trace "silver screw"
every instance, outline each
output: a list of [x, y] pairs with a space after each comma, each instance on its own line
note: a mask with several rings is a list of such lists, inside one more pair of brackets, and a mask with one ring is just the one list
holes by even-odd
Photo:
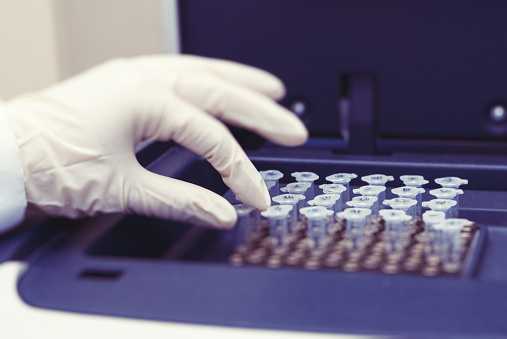
[[504, 105], [496, 105], [492, 107], [490, 111], [490, 119], [494, 122], [498, 123], [503, 122], [506, 120], [507, 116], [507, 111]]
[[306, 106], [305, 102], [300, 100], [296, 100], [298, 101], [294, 101], [290, 106], [290, 109], [293, 113], [299, 117], [303, 116], [306, 112], [307, 107]]

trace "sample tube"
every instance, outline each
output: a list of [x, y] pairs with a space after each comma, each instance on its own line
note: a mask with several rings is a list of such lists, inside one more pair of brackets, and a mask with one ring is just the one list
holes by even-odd
[[389, 210], [385, 209], [378, 212], [384, 220], [385, 224], [385, 231], [386, 239], [387, 251], [391, 253], [396, 253], [398, 254], [404, 252], [409, 240], [410, 236], [409, 230], [407, 226], [407, 222], [412, 218], [408, 215], [402, 210]]
[[352, 179], [357, 178], [357, 175], [353, 173], [338, 173], [327, 176], [326, 179], [334, 184], [339, 184], [343, 185], [346, 189], [343, 194], [342, 197], [342, 202], [344, 203], [350, 200], [349, 184]]
[[463, 190], [454, 188], [438, 188], [440, 189], [435, 189], [430, 191], [429, 193], [434, 196], [438, 199], [448, 199], [456, 201], [456, 205], [452, 207], [451, 206], [452, 211], [450, 211], [451, 218], [457, 218], [459, 213], [459, 195], [463, 194]]
[[364, 196], [372, 196], [377, 197], [378, 205], [382, 204], [385, 199], [385, 195], [386, 187], [384, 186], [366, 185], [359, 188], [352, 190], [356, 194], [360, 194]]
[[371, 216], [378, 215], [379, 209], [378, 201], [377, 197], [371, 196], [357, 196], [352, 198], [352, 200], [347, 202], [346, 204], [351, 207], [358, 208], [366, 208], [371, 210]]
[[434, 226], [440, 246], [440, 253], [442, 264], [442, 268], [449, 273], [454, 273], [458, 272], [461, 266], [462, 258], [463, 254], [461, 236], [461, 231], [464, 226], [470, 222], [466, 219], [453, 219], [447, 219], [435, 225]]
[[236, 211], [238, 217], [237, 222], [235, 227], [236, 237], [236, 250], [241, 252], [246, 251], [252, 240], [257, 231], [257, 226], [259, 221], [259, 217], [258, 213], [256, 209], [250, 206], [243, 204], [237, 204], [233, 205]]
[[367, 237], [366, 232], [367, 226], [369, 222], [369, 217], [371, 214], [371, 210], [366, 208], [348, 208], [341, 212], [337, 213], [338, 217], [346, 220], [346, 233], [347, 243], [349, 251], [362, 251], [366, 244]]
[[412, 217], [415, 217], [416, 210], [415, 207], [417, 205], [417, 201], [415, 199], [405, 198], [396, 198], [392, 199], [387, 199], [383, 201], [384, 205], [388, 205], [389, 206], [393, 209], [399, 210], [403, 210], [406, 214]]
[[431, 210], [432, 211], [428, 211], [424, 212], [422, 216], [425, 227], [425, 232], [428, 233], [434, 232], [434, 225], [435, 225], [441, 222], [446, 219], [445, 214], [444, 212]]
[[346, 225], [347, 229], [351, 229], [359, 230], [359, 232], [364, 232], [366, 226], [368, 221], [368, 218], [371, 214], [371, 209], [367, 208], [348, 208], [341, 212], [337, 213], [338, 217], [346, 220]]
[[305, 199], [305, 196], [300, 194], [284, 194], [273, 197], [272, 200], [281, 205], [288, 205], [293, 207], [289, 214], [289, 233], [293, 233], [296, 229], [297, 223], [299, 219], [299, 214], [298, 202]]
[[277, 182], [275, 181], [264, 181], [269, 194], [271, 198], [277, 195], [278, 195], [277, 188], [276, 190], [277, 184], [276, 186]]
[[300, 194], [305, 195], [305, 200], [299, 200], [298, 207], [299, 209], [303, 207], [305, 207], [305, 201], [309, 201], [307, 194], [308, 188], [312, 187], [311, 186], [311, 183], [305, 182], [297, 182], [293, 183], [290, 183], [286, 185], [287, 186], [280, 189], [280, 190], [287, 193], [292, 194]]
[[288, 215], [293, 207], [289, 205], [276, 205], [274, 206], [269, 206], [266, 211], [260, 212], [262, 216], [269, 219], [270, 233], [270, 237], [272, 249], [276, 252], [283, 252], [287, 245], [289, 237], [288, 219]]
[[439, 258], [439, 245], [437, 239], [435, 230], [435, 226], [445, 220], [445, 213], [438, 211], [434, 211], [430, 210], [423, 213], [422, 217], [425, 227], [425, 252], [427, 258], [433, 257], [434, 258]]
[[341, 211], [343, 210], [343, 206], [344, 196], [347, 189], [344, 185], [340, 184], [323, 184], [319, 186], [323, 191], [324, 194], [339, 194], [340, 196], [340, 200], [338, 201], [339, 207], [338, 205], [339, 210], [337, 211]]
[[338, 194], [324, 194], [316, 196], [313, 200], [308, 201], [308, 204], [312, 206], [322, 206], [333, 211], [335, 213], [339, 212], [339, 207], [340, 195]]
[[259, 171], [259, 173], [266, 183], [269, 181], [273, 181], [274, 185], [272, 189], [272, 193], [271, 197], [281, 194], [279, 192], [279, 179], [283, 178], [283, 173], [277, 170], [267, 170], [265, 171]]
[[318, 175], [312, 172], [295, 172], [290, 174], [299, 182], [307, 182], [311, 184], [311, 185], [307, 190], [307, 198], [310, 200], [314, 198], [314, 181], [319, 179]]
[[424, 179], [424, 177], [420, 175], [402, 175], [404, 176], [400, 176], [400, 180], [403, 181], [404, 185], [406, 186], [417, 187], [421, 187], [426, 184], [430, 182], [429, 181]]
[[415, 212], [416, 216], [421, 217], [422, 213], [422, 194], [426, 191], [422, 188], [413, 186], [406, 186], [397, 188], [391, 190], [392, 193], [397, 195], [401, 198], [408, 198], [416, 200], [417, 202], [415, 209], [416, 209]]
[[422, 202], [422, 207], [427, 207], [434, 211], [440, 211], [445, 213], [447, 219], [448, 218], [452, 218], [451, 213], [455, 212], [453, 211], [451, 207], [455, 206], [457, 204], [456, 201], [447, 199], [433, 199], [427, 202]]
[[435, 179], [435, 182], [445, 188], [454, 188], [458, 189], [461, 185], [465, 185], [469, 183], [467, 179], [462, 179], [458, 177], [441, 177], [443, 178], [439, 178]]
[[327, 232], [327, 221], [328, 217], [332, 215], [333, 212], [321, 206], [315, 206], [311, 207], [305, 207], [300, 210], [300, 213], [306, 217], [308, 221], [307, 232], [307, 236], [309, 240], [309, 244], [312, 251], [317, 251], [322, 249], [325, 243]]
[[379, 186], [385, 186], [386, 182], [395, 180], [393, 176], [388, 176], [381, 174], [372, 174], [374, 175], [370, 175], [361, 177], [362, 180], [366, 182], [370, 185]]

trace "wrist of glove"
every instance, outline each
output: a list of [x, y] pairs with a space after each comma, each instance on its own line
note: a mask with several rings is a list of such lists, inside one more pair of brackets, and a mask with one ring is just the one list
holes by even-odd
[[25, 178], [27, 200], [50, 215], [76, 218], [104, 213], [125, 212], [216, 227], [232, 227], [236, 219], [235, 211], [226, 200], [214, 193], [198, 186], [152, 173], [141, 167], [135, 157], [134, 149], [139, 142], [147, 140], [174, 141], [207, 159], [240, 200], [261, 210], [270, 205], [269, 195], [261, 177], [222, 121], [249, 129], [276, 143], [287, 146], [299, 145], [307, 139], [307, 132], [301, 122], [291, 113], [273, 101], [284, 95], [284, 87], [280, 80], [265, 71], [231, 62], [190, 56], [147, 56], [130, 59], [113, 60], [40, 92], [23, 96], [8, 102], [6, 107], [20, 151]]

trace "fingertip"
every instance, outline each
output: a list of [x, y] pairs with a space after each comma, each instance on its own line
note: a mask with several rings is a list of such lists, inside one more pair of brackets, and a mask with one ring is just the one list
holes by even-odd
[[236, 224], [237, 216], [235, 209], [225, 198], [213, 192], [196, 185], [149, 172], [141, 167], [137, 172], [133, 171], [129, 177], [125, 191], [126, 197], [126, 212], [169, 220], [177, 221], [217, 229], [230, 229]]
[[[266, 210], [271, 204], [271, 198], [264, 181], [255, 168], [256, 167], [250, 166], [253, 170], [249, 171], [250, 173], [245, 176], [238, 177], [233, 180], [228, 180], [227, 184], [231, 187], [240, 201], [245, 204], [253, 207], [260, 211]], [[248, 181], [247, 185], [244, 184]]]
[[298, 120], [298, 124], [295, 126], [293, 131], [294, 133], [293, 146], [298, 146], [303, 144], [308, 140], [309, 136], [309, 132], [305, 125]]
[[216, 224], [212, 225], [209, 226], [211, 226], [218, 229], [231, 229], [236, 225], [237, 219], [237, 214], [233, 206], [228, 202], [227, 201], [221, 209], [220, 207], [220, 213], [215, 214], [217, 220]]
[[271, 204], [271, 197], [268, 191], [266, 186], [265, 185], [264, 181], [263, 179], [264, 189], [264, 205], [260, 206], [259, 210], [262, 211], [266, 210]]
[[193, 220], [193, 224], [210, 228], [225, 230], [232, 229], [236, 225], [237, 219], [237, 215], [236, 211], [232, 205], [225, 199], [223, 197], [219, 197], [219, 199], [214, 199], [212, 203], [210, 200], [207, 204], [208, 208], [203, 208], [203, 213], [197, 213], [196, 216], [197, 218]]
[[283, 129], [279, 129], [275, 131], [271, 136], [271, 140], [279, 145], [291, 147], [299, 146], [305, 143], [308, 139], [309, 135], [309, 131], [299, 118], [293, 114], [289, 112], [284, 115]]
[[275, 76], [270, 74], [271, 76], [271, 80], [270, 82], [266, 82], [266, 85], [265, 94], [271, 98], [275, 100], [280, 100], [284, 97], [285, 97], [286, 92], [286, 88], [284, 84], [280, 79]]

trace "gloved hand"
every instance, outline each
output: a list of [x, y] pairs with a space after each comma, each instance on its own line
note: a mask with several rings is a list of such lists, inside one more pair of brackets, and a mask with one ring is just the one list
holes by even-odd
[[50, 215], [74, 218], [114, 212], [132, 213], [217, 227], [232, 227], [236, 219], [235, 209], [221, 196], [195, 185], [151, 173], [140, 166], [135, 157], [134, 148], [142, 140], [174, 141], [207, 159], [240, 200], [261, 210], [270, 205], [270, 199], [262, 179], [230, 132], [219, 120], [249, 129], [278, 144], [290, 146], [302, 144], [307, 138], [307, 130], [294, 115], [273, 101], [284, 95], [284, 87], [280, 80], [261, 70], [231, 62], [190, 56], [147, 56], [130, 59], [113, 60], [38, 93], [26, 95], [7, 102], [7, 112], [20, 149], [25, 179], [27, 200]]

